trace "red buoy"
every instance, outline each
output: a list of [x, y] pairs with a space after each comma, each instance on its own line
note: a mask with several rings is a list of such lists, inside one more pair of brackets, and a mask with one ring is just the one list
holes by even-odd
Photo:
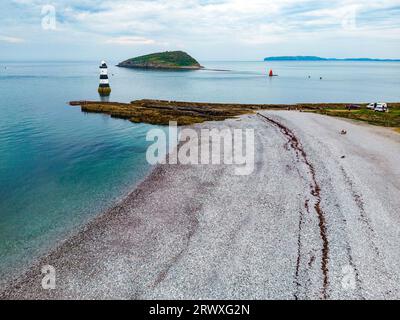
[[274, 76], [272, 68], [269, 73], [269, 76], [272, 77]]

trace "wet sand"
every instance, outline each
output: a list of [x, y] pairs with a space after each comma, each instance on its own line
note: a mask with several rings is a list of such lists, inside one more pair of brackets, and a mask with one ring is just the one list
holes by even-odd
[[[290, 111], [263, 111], [256, 115], [247, 115], [221, 122], [211, 122], [194, 126], [198, 128], [254, 128], [256, 137], [255, 170], [250, 176], [235, 176], [231, 165], [167, 165], [157, 167], [147, 179], [122, 202], [87, 225], [81, 232], [39, 261], [25, 274], [0, 291], [0, 299], [320, 299], [400, 299], [400, 251], [397, 246], [400, 233], [400, 167], [400, 135], [385, 129], [320, 115]], [[56, 271], [56, 290], [42, 290], [40, 268], [48, 264], [54, 266]], [[345, 128], [347, 135], [339, 134]]]

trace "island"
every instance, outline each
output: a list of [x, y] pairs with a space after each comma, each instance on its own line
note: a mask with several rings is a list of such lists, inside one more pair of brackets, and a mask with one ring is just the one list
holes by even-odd
[[179, 70], [198, 70], [203, 68], [198, 61], [185, 52], [181, 51], [166, 51], [168, 52], [155, 53], [134, 58], [129, 59], [118, 64], [118, 67], [132, 68], [149, 69], [156, 69]]
[[277, 56], [275, 57], [268, 57], [263, 60], [266, 61], [342, 61], [363, 62], [400, 62], [400, 59], [386, 59], [364, 58], [342, 58], [344, 59], [336, 58], [324, 58], [316, 56]]

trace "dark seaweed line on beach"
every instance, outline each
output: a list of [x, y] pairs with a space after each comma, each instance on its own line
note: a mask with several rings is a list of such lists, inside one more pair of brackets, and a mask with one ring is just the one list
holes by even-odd
[[[327, 235], [327, 231], [325, 214], [321, 207], [322, 198], [321, 195], [321, 189], [317, 180], [315, 168], [310, 162], [307, 155], [297, 137], [289, 128], [274, 120], [259, 113], [257, 113], [258, 116], [278, 127], [287, 139], [289, 144], [296, 153], [297, 157], [301, 156], [302, 160], [308, 168], [311, 175], [312, 181], [310, 193], [315, 197], [316, 201], [314, 208], [317, 214], [319, 222], [320, 236], [322, 240], [322, 252], [321, 267], [323, 278], [322, 295], [323, 299], [328, 299], [329, 274], [329, 270], [328, 266], [329, 262], [329, 241]], [[300, 263], [300, 259], [298, 259], [298, 263]]]

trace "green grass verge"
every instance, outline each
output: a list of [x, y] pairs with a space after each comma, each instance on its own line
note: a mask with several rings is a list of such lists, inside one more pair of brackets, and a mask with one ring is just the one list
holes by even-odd
[[345, 109], [327, 109], [317, 110], [313, 112], [322, 114], [350, 119], [357, 120], [369, 123], [369, 124], [387, 127], [396, 127], [400, 128], [400, 108], [393, 108], [388, 112], [376, 112], [372, 110], [367, 109], [353, 110], [350, 111]]

